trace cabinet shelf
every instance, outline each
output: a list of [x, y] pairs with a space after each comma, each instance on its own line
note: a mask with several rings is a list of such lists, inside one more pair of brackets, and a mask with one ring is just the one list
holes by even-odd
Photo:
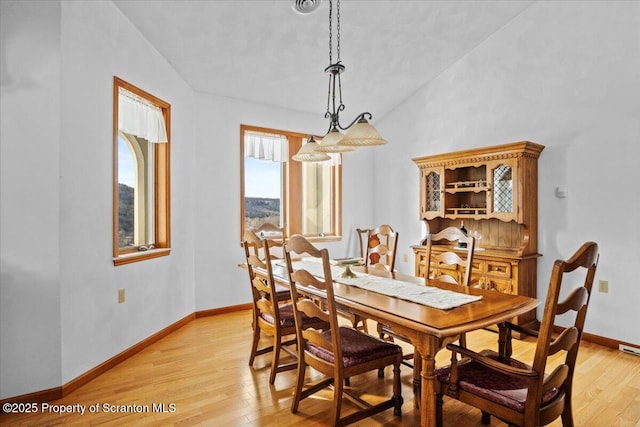
[[486, 215], [487, 211], [486, 207], [464, 207], [462, 208], [446, 208], [446, 215], [453, 214], [459, 217], [466, 215], [472, 216], [481, 215]]
[[473, 192], [477, 193], [483, 191], [488, 191], [487, 181], [460, 181], [458, 182], [452, 182], [446, 183], [445, 191], [452, 194], [460, 192]]

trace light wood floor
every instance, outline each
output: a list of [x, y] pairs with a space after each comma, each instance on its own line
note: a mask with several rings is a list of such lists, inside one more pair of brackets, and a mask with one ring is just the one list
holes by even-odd
[[[329, 392], [303, 401], [297, 414], [289, 413], [295, 371], [279, 373], [274, 386], [268, 384], [270, 356], [259, 356], [253, 368], [248, 366], [251, 331], [250, 312], [244, 311], [195, 320], [149, 347], [72, 393], [50, 405], [86, 405], [85, 415], [72, 408], [73, 412], [61, 415], [54, 413], [22, 414], [0, 414], [0, 425], [90, 425], [263, 426], [326, 426], [331, 406]], [[640, 358], [583, 341], [580, 351], [574, 389], [575, 399], [574, 414], [576, 426], [640, 426]], [[392, 410], [354, 425], [367, 426], [419, 426], [419, 412], [413, 409], [411, 369], [403, 367], [403, 396], [405, 400], [402, 417], [393, 417]], [[449, 399], [445, 398], [444, 413], [445, 426], [481, 426], [479, 411]], [[352, 379], [351, 386], [355, 388], [365, 384], [367, 399], [391, 392], [391, 373], [387, 367], [385, 379], [378, 379], [375, 373]], [[483, 330], [468, 334], [468, 345], [472, 348], [495, 348], [496, 334]], [[526, 361], [533, 358], [532, 342], [515, 341], [514, 355]], [[446, 364], [448, 356], [443, 350], [437, 358], [438, 365]], [[152, 411], [154, 405], [165, 404], [165, 413]], [[139, 405], [138, 410], [148, 408], [148, 412], [133, 412], [131, 405]], [[99, 405], [98, 413], [88, 413], [91, 405]], [[123, 405], [125, 413], [113, 412], [117, 405]], [[491, 426], [505, 425], [493, 419]], [[344, 410], [350, 410], [349, 403], [345, 403]], [[562, 425], [558, 420], [552, 426]]]

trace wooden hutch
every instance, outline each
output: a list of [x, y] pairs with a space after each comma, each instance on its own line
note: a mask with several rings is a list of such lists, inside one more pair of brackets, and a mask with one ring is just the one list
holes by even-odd
[[[463, 224], [470, 234], [477, 238], [471, 280], [473, 286], [514, 294], [536, 297], [537, 274], [537, 259], [540, 255], [537, 251], [537, 209], [538, 177], [537, 160], [544, 146], [527, 141], [421, 157], [413, 159], [420, 171], [420, 218], [427, 224], [427, 233], [435, 233], [449, 226], [459, 227]], [[420, 245], [412, 247], [415, 254], [415, 275], [424, 276], [426, 247]], [[532, 327], [537, 326], [536, 314], [534, 310], [517, 318], [515, 323]], [[434, 253], [456, 249], [445, 245], [433, 245]]]

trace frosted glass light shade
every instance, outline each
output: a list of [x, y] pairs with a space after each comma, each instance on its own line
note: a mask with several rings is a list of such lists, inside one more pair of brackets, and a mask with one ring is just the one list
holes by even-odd
[[339, 143], [340, 145], [349, 147], [370, 146], [382, 145], [387, 143], [373, 126], [370, 124], [363, 118], [351, 127], [344, 137]]
[[296, 161], [315, 162], [324, 161], [331, 159], [329, 155], [325, 153], [317, 152], [316, 149], [318, 146], [314, 139], [310, 139], [307, 143], [303, 145], [300, 150], [291, 158]]
[[332, 153], [336, 153], [347, 152], [355, 150], [355, 147], [344, 146], [340, 144], [344, 137], [342, 133], [334, 127], [322, 140], [322, 143], [317, 146], [316, 150], [317, 152]]

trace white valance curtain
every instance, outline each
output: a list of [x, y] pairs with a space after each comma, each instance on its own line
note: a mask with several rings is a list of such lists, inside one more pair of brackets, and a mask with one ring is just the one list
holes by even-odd
[[160, 108], [146, 102], [133, 93], [126, 90], [120, 87], [118, 101], [118, 127], [120, 131], [145, 139], [153, 143], [164, 143], [168, 142], [166, 126], [162, 112]]
[[[277, 162], [288, 162], [288, 141], [286, 136], [255, 132], [245, 132], [244, 145], [244, 156], [258, 159], [271, 160]], [[331, 158], [321, 162], [313, 162], [314, 164], [333, 166], [341, 164], [341, 153], [327, 153]], [[303, 144], [307, 143], [307, 139], [303, 139]]]
[[277, 162], [288, 162], [288, 141], [286, 137], [281, 135], [275, 135], [263, 133], [251, 132], [245, 132], [244, 143], [244, 153], [245, 157], [253, 157], [257, 159], [271, 160]]

